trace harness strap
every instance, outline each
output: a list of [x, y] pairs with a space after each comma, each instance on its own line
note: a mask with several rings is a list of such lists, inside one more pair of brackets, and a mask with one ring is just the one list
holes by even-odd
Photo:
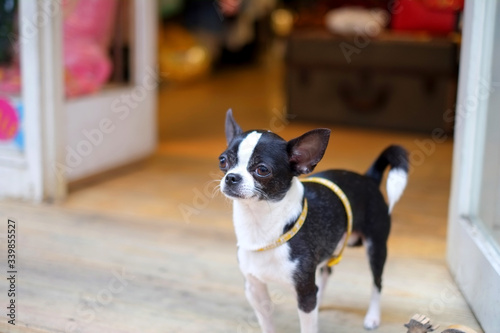
[[291, 239], [300, 229], [305, 221], [306, 217], [307, 217], [308, 207], [307, 200], [304, 198], [303, 210], [297, 221], [291, 229], [280, 237], [277, 240], [270, 244], [264, 247], [260, 248], [254, 251], [259, 252], [264, 251], [275, 248], [285, 243]]
[[[333, 254], [327, 263], [328, 266], [331, 267], [337, 264], [341, 261], [343, 252], [347, 244], [347, 242], [352, 232], [353, 219], [351, 205], [345, 193], [334, 183], [326, 179], [318, 177], [311, 177], [300, 180], [303, 182], [308, 182], [317, 183], [327, 187], [339, 197], [343, 204], [346, 211], [347, 219], [347, 236], [338, 254]], [[254, 251], [259, 252], [275, 248], [289, 241], [300, 229], [306, 220], [308, 209], [307, 199], [304, 198], [304, 203], [302, 212], [292, 228], [272, 243]]]
[[311, 177], [300, 180], [303, 182], [309, 182], [318, 183], [325, 186], [335, 193], [343, 203], [346, 212], [347, 218], [347, 234], [339, 253], [332, 255], [327, 264], [330, 268], [340, 262], [342, 258], [343, 252], [347, 244], [349, 238], [352, 232], [353, 221], [353, 217], [352, 210], [350, 203], [347, 197], [340, 187], [331, 181], [323, 178], [317, 177]]

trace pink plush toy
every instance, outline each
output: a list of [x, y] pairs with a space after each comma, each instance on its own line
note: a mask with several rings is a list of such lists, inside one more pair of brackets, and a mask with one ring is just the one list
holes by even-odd
[[[99, 90], [108, 80], [112, 70], [112, 65], [107, 53], [116, 15], [117, 0], [69, 0], [63, 2], [64, 18], [63, 28], [64, 30], [63, 51], [66, 96], [77, 96], [92, 93]], [[6, 68], [0, 68], [0, 91], [12, 94], [19, 94], [21, 85], [20, 71], [18, 61]]]
[[89, 40], [81, 39], [66, 39], [64, 46], [65, 89], [66, 95], [70, 97], [92, 93], [98, 90], [109, 78], [112, 68], [110, 61], [102, 49], [95, 43]]
[[64, 23], [64, 59], [66, 90], [66, 96], [75, 96], [95, 92], [108, 80], [112, 70], [112, 66], [107, 54], [112, 28], [114, 24], [117, 2], [116, 0], [72, 0], [64, 3], [65, 16]]
[[0, 92], [7, 94], [18, 95], [20, 92], [20, 87], [21, 81], [20, 83], [21, 78], [19, 66], [18, 64], [13, 64], [9, 67], [0, 67]]

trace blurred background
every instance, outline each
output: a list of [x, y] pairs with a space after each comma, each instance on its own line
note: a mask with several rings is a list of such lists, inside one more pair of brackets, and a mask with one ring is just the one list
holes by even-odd
[[[141, 80], [149, 73], [157, 84], [158, 104], [147, 104], [157, 116], [149, 131], [156, 131], [160, 141], [168, 140], [169, 136], [200, 135], [220, 132], [220, 116], [229, 108], [250, 118], [250, 125], [267, 124], [266, 117], [278, 116], [291, 121], [324, 122], [328, 124], [430, 133], [438, 127], [448, 134], [452, 133], [457, 84], [458, 58], [463, 1], [415, 0], [319, 0], [315, 1], [239, 0], [158, 0], [149, 13], [147, 28], [137, 26], [141, 16], [132, 0], [63, 0], [56, 4], [61, 7], [63, 92], [67, 109], [79, 108], [75, 100], [91, 99], [128, 85], [139, 86], [129, 102], [126, 97], [113, 105], [114, 109], [133, 109], [144, 88]], [[19, 40], [18, 0], [2, 0], [1, 14], [0, 92], [16, 109], [19, 130], [3, 139], [1, 145], [23, 149], [22, 105], [16, 98], [21, 92], [22, 82], [20, 46], [31, 36]], [[59, 12], [54, 5], [27, 26], [36, 32], [38, 20], [49, 20]], [[79, 118], [68, 111], [69, 124], [89, 121], [93, 117], [102, 117], [102, 113]], [[79, 172], [78, 167], [68, 173], [69, 180], [79, 179], [101, 170]], [[74, 151], [81, 138], [77, 136], [83, 129], [75, 125], [68, 135], [77, 137], [69, 142]], [[92, 108], [110, 108], [103, 100], [101, 104], [92, 104]], [[211, 103], [199, 103], [210, 94]], [[117, 111], [123, 118], [127, 111]]]
[[[217, 3], [202, 1], [188, 1], [180, 12], [177, 25], [168, 15], [170, 1], [163, 2], [163, 23], [160, 35], [159, 61], [162, 72], [168, 73], [166, 80], [181, 82], [199, 80], [210, 73], [216, 77], [238, 69], [250, 68], [263, 71], [261, 76], [241, 80], [260, 81], [262, 85], [276, 82], [259, 93], [271, 95], [260, 97], [269, 100], [268, 114], [273, 108], [292, 121], [319, 121], [331, 124], [408, 131], [430, 132], [436, 128], [442, 128], [449, 134], [453, 130], [453, 106], [455, 102], [461, 13], [463, 1], [334, 1], [221, 1]], [[237, 112], [239, 107], [252, 108], [252, 101], [238, 102], [231, 103]], [[240, 96], [247, 96], [257, 89], [242, 89], [238, 92]], [[171, 131], [160, 130], [160, 138]]]

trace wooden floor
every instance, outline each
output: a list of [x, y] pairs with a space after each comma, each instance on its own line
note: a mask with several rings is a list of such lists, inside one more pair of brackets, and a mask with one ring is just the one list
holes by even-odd
[[[382, 324], [378, 332], [407, 332], [403, 326], [414, 313], [425, 313], [442, 327], [460, 322], [482, 332], [451, 278], [445, 260], [447, 210], [450, 182], [452, 142], [432, 143], [429, 135], [346, 128], [329, 124], [287, 123], [281, 116], [284, 104], [279, 63], [265, 62], [259, 66], [218, 72], [209, 80], [190, 85], [162, 87], [159, 99], [160, 146], [154, 156], [132, 168], [113, 173], [96, 182], [75, 188], [65, 202], [58, 204], [33, 205], [16, 202], [0, 202], [0, 211], [3, 221], [9, 216], [18, 222], [18, 302], [16, 326], [7, 325], [2, 317], [0, 332], [259, 332], [256, 320], [244, 296], [243, 279], [238, 270], [230, 203], [215, 190], [220, 175], [217, 168], [217, 156], [224, 148], [223, 124], [225, 109], [232, 107], [237, 119], [244, 128], [271, 128], [287, 140], [317, 126], [329, 126], [333, 131], [327, 153], [317, 169], [344, 168], [364, 172], [380, 151], [391, 143], [403, 144], [412, 154], [412, 171], [406, 192], [394, 210], [382, 302]], [[371, 283], [368, 266], [363, 249], [348, 249], [329, 284], [320, 312], [320, 332], [363, 332], [363, 319], [369, 299]], [[270, 291], [272, 296], [277, 332], [299, 332], [295, 301], [287, 291], [272, 285]], [[5, 300], [5, 283], [1, 283], [0, 299]], [[2, 259], [0, 270], [7, 271]]]

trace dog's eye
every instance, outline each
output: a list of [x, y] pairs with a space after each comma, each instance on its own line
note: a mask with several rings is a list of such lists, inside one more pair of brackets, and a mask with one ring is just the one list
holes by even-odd
[[223, 156], [219, 158], [219, 166], [222, 171], [227, 171], [228, 165], [227, 159]]
[[256, 175], [260, 177], [267, 177], [271, 173], [269, 169], [265, 166], [263, 165], [261, 165], [257, 167], [255, 171]]

